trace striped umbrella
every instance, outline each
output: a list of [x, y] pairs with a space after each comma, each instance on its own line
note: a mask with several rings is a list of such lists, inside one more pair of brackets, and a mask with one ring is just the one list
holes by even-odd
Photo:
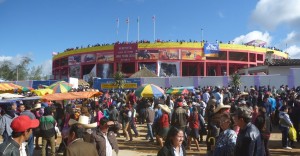
[[178, 94], [176, 95], [181, 94], [187, 94], [190, 92], [186, 89], [174, 89], [170, 88], [172, 89], [167, 90], [166, 94]]
[[53, 93], [65, 93], [71, 90], [72, 88], [72, 84], [68, 83], [64, 81], [59, 81], [49, 86], [48, 88], [53, 90]]
[[139, 97], [159, 97], [164, 95], [164, 90], [157, 86], [153, 84], [145, 84], [147, 85], [143, 85], [136, 89], [138, 90], [135, 91], [135, 95]]

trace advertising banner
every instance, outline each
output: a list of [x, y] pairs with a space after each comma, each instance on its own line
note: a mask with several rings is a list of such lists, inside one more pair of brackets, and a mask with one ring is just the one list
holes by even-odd
[[94, 63], [96, 59], [96, 58], [95, 54], [82, 54], [81, 57], [81, 62], [84, 63]]
[[116, 62], [131, 62], [135, 61], [136, 57], [136, 53], [138, 48], [138, 44], [136, 43], [132, 43], [134, 44], [115, 44], [114, 47], [114, 58]]
[[98, 63], [107, 62], [113, 62], [114, 60], [114, 52], [112, 51], [108, 52], [105, 52], [97, 53], [97, 61]]
[[97, 77], [106, 78], [111, 78], [113, 74], [114, 70], [114, 66], [113, 63], [105, 63], [103, 64], [98, 64], [97, 67], [98, 72], [96, 73], [98, 74]]
[[70, 66], [70, 77], [80, 78], [80, 65], [73, 65], [75, 66]]
[[157, 50], [138, 50], [137, 54], [136, 55], [136, 59], [139, 60], [157, 60], [159, 57], [159, 51]]
[[176, 60], [177, 59], [178, 61], [179, 57], [179, 50], [177, 49], [168, 49], [164, 50], [159, 50], [159, 58], [165, 60], [174, 60], [174, 59]]
[[[118, 87], [113, 83], [115, 82], [114, 79], [95, 79], [94, 84], [94, 88], [100, 89], [101, 90], [114, 89], [118, 89]], [[130, 78], [126, 79], [123, 80], [125, 80], [125, 84], [123, 89], [135, 89], [139, 86], [141, 85], [141, 79], [137, 78]]]
[[218, 57], [219, 51], [219, 44], [217, 43], [205, 43], [203, 47], [204, 51], [204, 55], [207, 57]]
[[156, 63], [142, 62], [140, 63], [138, 63], [139, 68], [140, 70], [144, 67], [145, 67], [149, 70], [155, 74], [156, 74], [157, 66], [157, 64]]
[[179, 62], [166, 62], [168, 63], [163, 62], [159, 62], [158, 65], [158, 69], [159, 77], [168, 77], [179, 76]]
[[72, 55], [74, 56], [69, 56], [68, 59], [68, 65], [79, 65], [81, 62], [81, 56], [79, 55]]
[[203, 52], [200, 50], [181, 50], [181, 59], [184, 60], [203, 60]]

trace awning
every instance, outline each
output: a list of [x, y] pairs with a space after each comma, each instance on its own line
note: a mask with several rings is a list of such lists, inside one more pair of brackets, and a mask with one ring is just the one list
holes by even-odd
[[12, 90], [21, 88], [23, 86], [16, 85], [12, 83], [0, 83], [0, 91], [11, 91]]
[[4, 94], [0, 94], [0, 97], [4, 98], [2, 99], [16, 98], [24, 98], [24, 96], [16, 94], [6, 93], [2, 93]]
[[99, 96], [103, 94], [102, 92], [70, 92], [66, 93], [62, 93], [48, 94], [42, 97], [42, 99], [53, 101], [65, 100], [78, 99], [83, 99], [90, 98], [94, 96]]
[[172, 89], [167, 90], [166, 94], [175, 94], [179, 95], [183, 94], [187, 94], [190, 92], [186, 89], [176, 89], [170, 88]]

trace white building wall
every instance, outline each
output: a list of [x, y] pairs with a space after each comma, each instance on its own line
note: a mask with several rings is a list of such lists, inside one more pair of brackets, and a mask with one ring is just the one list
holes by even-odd
[[[169, 87], [192, 86], [196, 87], [201, 86], [201, 87], [206, 86], [221, 86], [219, 87], [227, 86], [230, 81], [230, 76], [226, 77], [227, 76], [214, 76], [204, 77], [201, 76], [197, 77], [178, 77], [156, 78], [142, 78], [141, 84], [145, 84], [150, 83], [155, 84], [161, 87]], [[266, 86], [270, 85], [270, 87], [274, 86], [278, 88], [282, 85], [295, 85], [293, 86], [288, 86], [291, 87], [295, 87], [300, 86], [300, 68], [290, 68], [292, 69], [287, 69], [289, 74], [287, 75], [278, 75], [280, 74], [274, 75], [241, 75], [241, 84], [242, 82], [241, 88], [244, 88], [244, 86], [250, 87], [251, 86]], [[282, 70], [284, 69], [280, 69], [278, 70]]]
[[289, 75], [290, 73], [290, 69], [293, 68], [300, 68], [300, 66], [269, 66], [268, 69], [269, 67], [269, 71], [268, 75], [280, 74], [281, 75]]

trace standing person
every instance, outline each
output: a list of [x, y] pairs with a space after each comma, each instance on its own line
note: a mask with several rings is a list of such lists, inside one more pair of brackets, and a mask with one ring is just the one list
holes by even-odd
[[242, 107], [238, 107], [238, 108], [233, 115], [234, 122], [240, 127], [239, 133], [238, 133], [236, 145], [235, 150], [235, 156], [263, 156], [264, 152], [262, 145], [262, 142], [260, 133], [256, 126], [251, 123], [252, 115], [251, 117], [252, 110], [246, 106], [240, 106]]
[[153, 132], [152, 127], [154, 120], [155, 115], [155, 111], [154, 111], [150, 102], [147, 103], [148, 108], [146, 109], [145, 118], [146, 116], [147, 128], [147, 132], [146, 139], [147, 141], [150, 136], [150, 142], [154, 142]]
[[198, 111], [196, 107], [192, 107], [192, 113], [191, 113], [189, 118], [188, 121], [189, 121], [190, 135], [188, 137], [188, 147], [187, 149], [191, 150], [191, 143], [192, 139], [195, 141], [196, 147], [199, 152], [200, 150], [200, 148], [198, 143], [199, 135], [199, 120]]
[[42, 139], [42, 156], [46, 156], [47, 155], [46, 152], [47, 144], [48, 140], [50, 142], [51, 150], [51, 155], [54, 156], [55, 156], [55, 135], [56, 131], [55, 130], [55, 126], [56, 122], [52, 114], [52, 110], [50, 107], [46, 107], [44, 110], [44, 114], [43, 115], [40, 119], [40, 131]]
[[125, 136], [127, 142], [128, 141], [132, 141], [132, 137], [131, 126], [130, 124], [132, 119], [132, 114], [133, 114], [130, 108], [128, 107], [131, 107], [127, 104], [125, 107], [125, 109], [122, 113], [123, 125], [123, 132]]
[[4, 142], [11, 136], [13, 131], [11, 127], [10, 128], [11, 123], [13, 120], [13, 119], [17, 117], [13, 108], [12, 105], [8, 105], [4, 110], [5, 110], [5, 114], [0, 118], [0, 134], [2, 135], [3, 141]]
[[70, 129], [68, 139], [69, 144], [66, 148], [65, 153], [64, 151], [64, 156], [98, 156], [98, 153], [94, 145], [83, 141], [83, 137], [85, 132], [85, 130], [84, 126], [78, 123], [74, 124], [70, 127]]
[[186, 152], [183, 144], [184, 138], [184, 131], [181, 129], [175, 128], [177, 127], [172, 127], [169, 131], [167, 135], [167, 137], [164, 145], [159, 151], [157, 155], [158, 156], [185, 156], [186, 154]]
[[98, 127], [97, 130], [92, 133], [92, 141], [96, 146], [96, 148], [98, 152], [98, 156], [110, 156], [117, 155], [119, 150], [117, 140], [113, 131], [109, 131], [109, 126], [116, 126], [117, 122], [110, 121], [106, 118], [102, 118]]
[[269, 116], [267, 116], [266, 111], [267, 110], [263, 107], [260, 107], [258, 111], [258, 115], [254, 123], [256, 127], [257, 127], [261, 134], [263, 144], [264, 148], [265, 156], [269, 156], [270, 154], [268, 147], [268, 144], [271, 132], [271, 121]]
[[176, 108], [176, 109], [172, 115], [172, 118], [171, 125], [181, 129], [182, 129], [184, 132], [187, 124], [187, 118], [188, 116], [185, 109], [183, 107], [183, 102], [178, 102], [178, 108]]
[[160, 107], [163, 113], [159, 120], [159, 131], [157, 135], [156, 136], [157, 141], [162, 148], [163, 146], [163, 139], [167, 136], [169, 129], [169, 114], [171, 111], [168, 106], [163, 104], [159, 104], [158, 106]]
[[289, 142], [288, 136], [289, 128], [293, 126], [293, 125], [288, 114], [288, 109], [290, 108], [286, 105], [285, 105], [280, 108], [280, 115], [279, 113], [280, 120], [279, 122], [282, 134], [282, 146], [284, 149], [291, 150], [292, 148], [287, 144], [289, 144], [288, 140]]
[[231, 121], [229, 113], [222, 113], [220, 119], [220, 127], [223, 131], [221, 132], [217, 138], [213, 154], [215, 156], [234, 156], [234, 151], [236, 143], [237, 135], [231, 128], [230, 130], [230, 125]]
[[[19, 115], [24, 115], [28, 116], [31, 120], [36, 119], [35, 115], [31, 112], [32, 106], [32, 104], [31, 103], [27, 103], [26, 105], [25, 103], [25, 111], [24, 111]], [[30, 137], [29, 136], [27, 143], [28, 141], [28, 145], [30, 156], [34, 155], [33, 154], [34, 148], [34, 137], [32, 133]]]
[[12, 156], [29, 155], [29, 151], [27, 150], [26, 149], [24, 142], [29, 138], [32, 133], [32, 128], [35, 128], [39, 126], [39, 121], [36, 119], [31, 120], [28, 116], [18, 116], [20, 117], [16, 117], [12, 122], [10, 126], [12, 129], [12, 137], [9, 138], [3, 142], [0, 146], [0, 155], [3, 156]]

